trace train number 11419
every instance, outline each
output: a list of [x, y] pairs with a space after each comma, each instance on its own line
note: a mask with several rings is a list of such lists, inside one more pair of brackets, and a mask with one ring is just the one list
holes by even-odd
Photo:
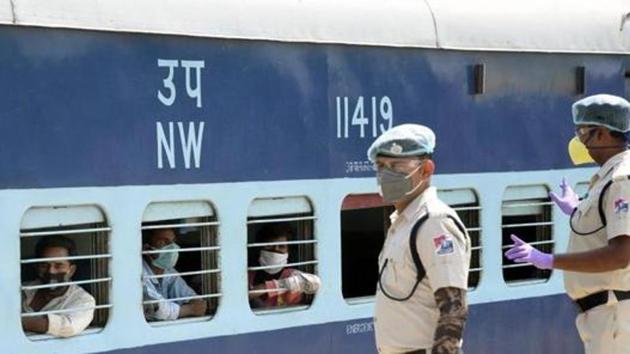
[[356, 100], [347, 96], [336, 96], [337, 138], [348, 138], [353, 135], [363, 138], [370, 134], [373, 139], [393, 126], [393, 106], [390, 98], [386, 96], [379, 98], [374, 96], [370, 97], [358, 96]]

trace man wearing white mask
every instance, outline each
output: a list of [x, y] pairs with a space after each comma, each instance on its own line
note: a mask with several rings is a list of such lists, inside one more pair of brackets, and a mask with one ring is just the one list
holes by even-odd
[[271, 223], [265, 225], [258, 231], [256, 239], [258, 243], [268, 243], [260, 251], [258, 261], [259, 265], [267, 268], [254, 271], [250, 271], [248, 275], [249, 295], [251, 307], [256, 308], [294, 305], [302, 303], [304, 294], [315, 294], [320, 286], [320, 280], [318, 276], [300, 271], [296, 269], [285, 267], [288, 261], [289, 254], [288, 241], [294, 237], [294, 230], [286, 224], [280, 223]]
[[[196, 296], [196, 292], [184, 281], [174, 267], [177, 262], [179, 246], [175, 242], [176, 234], [172, 228], [165, 228], [161, 229], [151, 229], [143, 231], [143, 250], [168, 251], [160, 253], [143, 255], [143, 296], [145, 301], [158, 300], [166, 300], [144, 306], [145, 318], [150, 321], [159, 320], [174, 320], [179, 318], [203, 316], [206, 312], [207, 304], [204, 299], [180, 300], [167, 300], [185, 297]], [[165, 275], [167, 276], [154, 279], [153, 275]]]

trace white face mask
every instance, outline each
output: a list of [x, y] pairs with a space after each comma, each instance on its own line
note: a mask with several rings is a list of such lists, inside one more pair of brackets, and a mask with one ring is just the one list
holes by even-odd
[[270, 274], [275, 274], [281, 271], [287, 263], [288, 259], [288, 253], [280, 253], [263, 250], [260, 251], [259, 264], [262, 266], [278, 266], [271, 268], [265, 269], [263, 270]]

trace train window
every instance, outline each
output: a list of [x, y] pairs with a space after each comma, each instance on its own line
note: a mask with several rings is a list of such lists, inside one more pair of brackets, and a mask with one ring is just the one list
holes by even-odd
[[256, 198], [250, 205], [248, 211], [248, 248], [247, 252], [248, 262], [248, 291], [250, 307], [257, 315], [286, 309], [295, 310], [308, 308], [321, 283], [317, 273], [317, 263], [315, 245], [317, 241], [314, 235], [314, 214], [310, 201], [304, 197]]
[[109, 273], [109, 236], [111, 229], [107, 224], [106, 217], [99, 207], [91, 205], [73, 206], [34, 207], [27, 210], [22, 219], [20, 232], [22, 296], [22, 327], [29, 338], [33, 340], [46, 339], [53, 337], [69, 337], [77, 335], [97, 332], [105, 326], [110, 311], [109, 294], [111, 280]]
[[471, 239], [471, 257], [468, 282], [469, 291], [476, 288], [479, 283], [482, 271], [481, 260], [482, 249], [481, 238], [480, 215], [480, 206], [477, 196], [473, 190], [469, 189], [454, 189], [450, 190], [438, 190], [439, 198], [450, 206], [455, 210], [465, 226]]
[[[551, 214], [552, 208], [552, 203], [548, 197], [548, 188], [544, 186], [513, 186], [506, 189], [502, 204], [502, 248], [503, 254], [513, 243], [509, 235], [514, 234], [544, 252], [553, 252], [554, 243], [553, 239]], [[514, 263], [503, 256], [503, 278], [509, 284], [516, 285], [523, 282], [544, 282], [551, 276], [551, 270], [540, 270], [528, 263]]]
[[203, 201], [183, 201], [181, 202], [163, 202], [149, 204], [144, 213], [142, 224], [142, 245], [143, 271], [142, 275], [143, 297], [143, 307], [145, 319], [153, 325], [159, 325], [209, 319], [216, 313], [220, 297], [220, 270], [218, 262], [220, 248], [217, 235], [218, 221], [212, 205]]
[[378, 276], [378, 257], [390, 224], [389, 215], [394, 212], [394, 207], [384, 202], [381, 196], [377, 194], [357, 194], [346, 196], [342, 202], [341, 215], [341, 246], [342, 268], [342, 293], [344, 298], [351, 303], [361, 302], [371, 298], [375, 295]]

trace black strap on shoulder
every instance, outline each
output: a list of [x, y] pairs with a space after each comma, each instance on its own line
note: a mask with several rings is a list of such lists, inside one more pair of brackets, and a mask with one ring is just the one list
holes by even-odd
[[[417, 249], [417, 245], [416, 240], [417, 240], [418, 230], [423, 223], [429, 218], [429, 214], [427, 213], [418, 220], [411, 229], [409, 241], [410, 243], [410, 248], [412, 259], [416, 267], [417, 271], [417, 281], [422, 281], [426, 274], [426, 270], [422, 263]], [[462, 234], [465, 235], [466, 233], [465, 227], [454, 217], [451, 215], [447, 215], [448, 218], [451, 219]]]
[[[421, 261], [418, 251], [416, 242], [419, 229], [428, 219], [430, 215], [427, 213], [419, 218], [413, 226], [410, 233], [409, 242], [411, 256], [416, 268], [417, 273], [416, 276], [416, 281], [409, 294], [403, 297], [395, 297], [388, 293], [381, 282], [381, 278], [388, 263], [388, 259], [385, 260], [384, 263], [379, 272], [378, 279], [378, 285], [383, 294], [388, 298], [394, 301], [402, 302], [408, 300], [415, 292], [420, 283], [426, 275], [426, 270]], [[458, 229], [465, 235], [465, 227], [454, 217], [450, 215], [446, 215], [449, 219], [453, 220]]]
[[417, 272], [416, 279], [419, 283], [424, 278], [426, 274], [426, 270], [421, 261], [417, 248], [417, 238], [418, 230], [426, 221], [429, 217], [429, 214], [427, 213], [417, 220], [411, 230], [409, 239], [409, 243], [411, 255], [413, 261], [416, 267]]
[[[578, 209], [576, 207], [573, 211], [570, 216], [569, 223], [571, 230], [577, 235], [581, 236], [585, 236], [592, 235], [603, 229], [607, 226], [607, 222], [604, 209], [604, 196], [607, 191], [614, 182], [612, 179], [607, 182], [601, 190], [598, 197], [598, 213], [601, 221], [601, 225], [595, 229], [587, 232], [583, 232], [576, 229], [573, 223], [574, 215]], [[625, 177], [630, 180], [630, 175]]]

